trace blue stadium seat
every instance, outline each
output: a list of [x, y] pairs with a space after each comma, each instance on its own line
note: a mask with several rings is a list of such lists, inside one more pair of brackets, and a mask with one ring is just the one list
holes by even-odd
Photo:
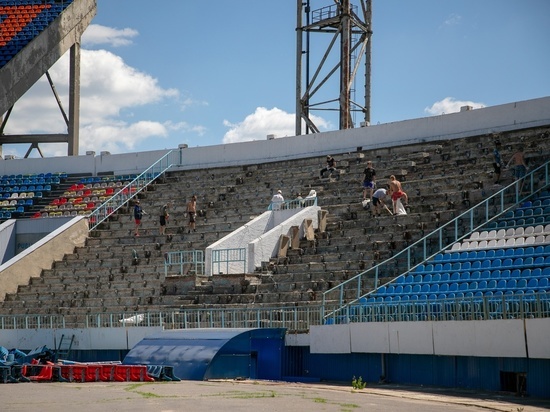
[[440, 281], [443, 282], [449, 282], [450, 278], [450, 274], [447, 272], [443, 273], [441, 275]]
[[[530, 278], [526, 285], [527, 288], [532, 289], [537, 289], [538, 287], [538, 279], [534, 278]], [[525, 280], [527, 279], [522, 279]]]
[[488, 282], [485, 280], [480, 280], [478, 284], [478, 289], [484, 291], [488, 288]]
[[538, 285], [539, 291], [548, 291], [549, 287], [549, 280], [547, 277], [543, 277], [538, 280]]
[[504, 279], [502, 279], [498, 281], [496, 287], [497, 290], [503, 290], [507, 289], [507, 281]]
[[439, 290], [440, 294], [441, 292], [445, 293], [449, 291], [449, 284], [447, 283], [443, 283], [439, 285]]
[[439, 283], [441, 280], [441, 274], [439, 273], [433, 273], [435, 274], [431, 275], [431, 282], [435, 283]]
[[480, 279], [485, 279], [487, 280], [491, 278], [491, 271], [487, 270], [483, 270], [480, 275]]
[[511, 274], [511, 271], [509, 269], [505, 269], [500, 271], [500, 278], [510, 278]]
[[510, 277], [513, 278], [517, 278], [522, 277], [522, 270], [518, 268], [514, 269], [510, 272]]

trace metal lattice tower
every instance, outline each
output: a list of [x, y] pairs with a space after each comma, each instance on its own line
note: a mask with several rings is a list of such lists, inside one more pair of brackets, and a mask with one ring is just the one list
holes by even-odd
[[[358, 113], [363, 115], [362, 125], [370, 124], [370, 98], [372, 14], [372, 0], [359, 0], [362, 19], [359, 15], [358, 7], [351, 4], [351, 0], [333, 0], [335, 4], [312, 10], [310, 4], [313, 0], [297, 0], [296, 113], [296, 135], [302, 135], [302, 120], [306, 127], [305, 134], [320, 132], [311, 115], [314, 110], [339, 111], [339, 130], [354, 128], [354, 116]], [[312, 63], [314, 51], [311, 40], [314, 35], [330, 35], [331, 39], [313, 71]], [[364, 86], [364, 102], [360, 103], [354, 99], [358, 82]], [[339, 90], [338, 96], [334, 91], [338, 86]], [[339, 43], [339, 54], [336, 49]]]

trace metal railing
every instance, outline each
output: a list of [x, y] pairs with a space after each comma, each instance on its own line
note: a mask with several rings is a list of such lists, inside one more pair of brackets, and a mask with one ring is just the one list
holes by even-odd
[[[447, 299], [392, 302], [367, 302], [359, 301], [352, 305], [348, 305], [341, 311], [336, 311], [340, 306], [324, 305], [248, 308], [209, 308], [162, 311], [101, 313], [82, 315], [0, 315], [0, 328], [5, 330], [18, 329], [104, 328], [151, 327], [161, 327], [165, 329], [224, 328], [285, 328], [290, 332], [308, 332], [311, 325], [338, 324], [361, 322], [423, 321], [461, 321], [476, 320], [550, 318], [550, 292], [533, 294], [451, 298]], [[324, 311], [331, 312], [327, 318], [323, 316]]]
[[126, 185], [118, 190], [115, 194], [94, 210], [88, 216], [89, 226], [89, 230], [93, 230], [115, 212], [123, 206], [167, 170], [174, 165], [179, 164], [180, 160], [180, 151], [175, 151], [171, 150]]
[[280, 210], [297, 209], [312, 206], [317, 206], [317, 197], [310, 197], [312, 198], [296, 199], [286, 201], [279, 203], [270, 203], [267, 210], [272, 211]]
[[189, 273], [199, 275], [204, 275], [204, 270], [205, 266], [204, 261], [204, 250], [192, 250], [190, 251], [183, 251], [167, 252], [164, 254], [165, 262], [164, 266], [165, 268], [165, 277], [175, 268], [178, 268], [177, 275], [183, 275]]
[[332, 312], [325, 320], [325, 324], [338, 324], [360, 322], [429, 321], [477, 320], [508, 319], [550, 318], [550, 292], [545, 293], [515, 294], [496, 296], [462, 297], [442, 299], [428, 299], [411, 301], [387, 302], [364, 302], [360, 301], [352, 305], [346, 306], [344, 310], [339, 312]]
[[[475, 231], [496, 220], [500, 216], [531, 196], [547, 187], [550, 183], [549, 178], [549, 169], [550, 161], [532, 171], [523, 178], [512, 183], [496, 193], [488, 197], [450, 221], [444, 224], [388, 259], [360, 273], [323, 293], [323, 306], [328, 302], [337, 301], [340, 307], [337, 312], [345, 313], [346, 307], [355, 303], [363, 296], [373, 291], [372, 289], [367, 287], [368, 280], [374, 280], [375, 289], [379, 284], [379, 277], [396, 277], [407, 273], [426, 260], [431, 258], [454, 243], [465, 238]], [[330, 317], [340, 314], [327, 311], [323, 316]]]
[[246, 273], [246, 248], [229, 248], [227, 249], [218, 249], [212, 250], [211, 260], [212, 274]]

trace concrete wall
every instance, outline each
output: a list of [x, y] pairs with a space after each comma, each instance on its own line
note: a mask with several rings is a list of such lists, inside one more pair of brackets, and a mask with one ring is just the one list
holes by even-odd
[[550, 318], [542, 319], [525, 319], [470, 321], [412, 322], [358, 323], [340, 325], [312, 326], [310, 330], [310, 342], [311, 353], [373, 353], [396, 354], [414, 354], [444, 356], [507, 357], [516, 358], [527, 358], [550, 359]]
[[[365, 150], [423, 142], [456, 139], [489, 133], [550, 125], [550, 97], [541, 98], [461, 112], [352, 129], [268, 140], [263, 136], [259, 136], [257, 141], [180, 149], [173, 150], [181, 150], [180, 166], [174, 169], [201, 169], [242, 165], [246, 165], [339, 153], [354, 152], [360, 147]], [[0, 174], [12, 174], [42, 172], [89, 173], [94, 174], [110, 172], [117, 174], [137, 173], [142, 171], [164, 155], [169, 150], [159, 150], [146, 152], [91, 156], [64, 157], [40, 159], [20, 159], [0, 161]]]
[[304, 219], [311, 219], [315, 230], [318, 226], [318, 212], [321, 208], [317, 206], [313, 206], [300, 209], [289, 209], [273, 211], [267, 211], [206, 248], [205, 255], [205, 274], [209, 276], [220, 272], [224, 274], [243, 274], [242, 263], [230, 263], [228, 267], [218, 270], [212, 266], [212, 251], [217, 250], [235, 248], [246, 248], [246, 273], [254, 273], [255, 267], [260, 267], [262, 262], [268, 261], [276, 255], [280, 234], [288, 234], [291, 226], [300, 226], [302, 236], [303, 232], [302, 225]]
[[84, 245], [88, 235], [88, 223], [86, 218], [82, 217], [77, 217], [72, 219], [37, 242], [33, 245], [0, 266], [0, 301], [4, 301], [6, 293], [16, 293], [18, 285], [23, 284], [28, 284], [31, 277], [39, 277], [43, 269], [50, 269], [54, 261], [62, 259], [65, 254], [73, 253], [75, 247]]
[[77, 350], [130, 350], [145, 337], [162, 331], [161, 327], [122, 327], [118, 328], [100, 328], [78, 329], [35, 329], [3, 330], [0, 339], [0, 345], [10, 349], [17, 348], [24, 351], [28, 351], [46, 345], [49, 349], [54, 349], [58, 347], [62, 335], [69, 336], [74, 335], [75, 338], [73, 342], [72, 349]]

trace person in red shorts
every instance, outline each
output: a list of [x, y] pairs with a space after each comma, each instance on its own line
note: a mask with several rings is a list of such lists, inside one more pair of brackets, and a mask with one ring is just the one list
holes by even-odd
[[393, 210], [394, 214], [407, 214], [403, 206], [408, 203], [408, 197], [406, 193], [402, 189], [401, 184], [394, 175], [390, 175], [390, 193], [392, 200]]

